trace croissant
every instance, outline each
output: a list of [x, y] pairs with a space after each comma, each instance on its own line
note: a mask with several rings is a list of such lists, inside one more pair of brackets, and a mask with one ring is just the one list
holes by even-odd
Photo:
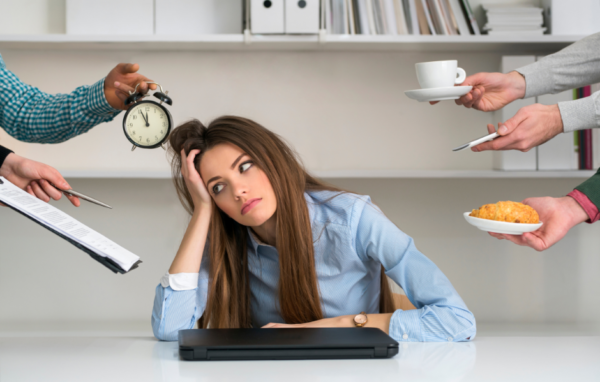
[[535, 224], [539, 223], [539, 215], [532, 207], [518, 202], [506, 201], [501, 201], [495, 204], [487, 204], [477, 209], [472, 210], [470, 216], [484, 219], [514, 223]]

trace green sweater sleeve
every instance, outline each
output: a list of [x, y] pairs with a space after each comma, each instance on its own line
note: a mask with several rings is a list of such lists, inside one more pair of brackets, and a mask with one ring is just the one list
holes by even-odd
[[600, 168], [595, 174], [587, 180], [575, 188], [577, 190], [585, 194], [596, 207], [600, 209]]

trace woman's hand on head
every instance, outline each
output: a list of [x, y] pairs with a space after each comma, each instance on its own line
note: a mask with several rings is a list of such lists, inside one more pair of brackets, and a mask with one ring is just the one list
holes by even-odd
[[196, 149], [191, 151], [186, 157], [185, 150], [182, 149], [181, 154], [181, 173], [192, 198], [194, 204], [194, 208], [211, 208], [211, 197], [198, 171], [194, 165], [194, 160], [197, 155], [200, 154], [200, 150]]

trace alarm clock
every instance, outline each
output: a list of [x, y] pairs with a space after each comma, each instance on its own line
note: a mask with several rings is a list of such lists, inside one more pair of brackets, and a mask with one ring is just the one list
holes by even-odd
[[172, 105], [172, 99], [167, 95], [168, 91], [164, 92], [160, 84], [153, 82], [145, 82], [148, 84], [156, 84], [160, 89], [160, 91], [154, 91], [153, 96], [157, 98], [160, 102], [152, 100], [143, 100], [149, 94], [143, 94], [137, 91], [139, 84], [137, 84], [133, 92], [130, 91], [130, 95], [124, 102], [125, 105], [131, 105], [125, 114], [123, 120], [123, 131], [128, 140], [133, 144], [132, 151], [137, 147], [148, 149], [156, 148], [160, 146], [167, 140], [173, 124], [171, 114], [164, 104]]

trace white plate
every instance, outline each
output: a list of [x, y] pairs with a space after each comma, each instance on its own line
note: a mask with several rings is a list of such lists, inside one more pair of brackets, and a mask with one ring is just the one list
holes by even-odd
[[464, 216], [467, 222], [483, 231], [506, 234], [521, 235], [526, 232], [531, 232], [540, 228], [544, 223], [533, 224], [511, 223], [478, 218], [470, 216], [468, 215], [472, 212], [465, 212]]
[[472, 86], [453, 86], [455, 87], [436, 88], [424, 89], [420, 89], [405, 91], [405, 93], [409, 98], [414, 99], [420, 102], [436, 101], [449, 100], [457, 99], [471, 91]]

